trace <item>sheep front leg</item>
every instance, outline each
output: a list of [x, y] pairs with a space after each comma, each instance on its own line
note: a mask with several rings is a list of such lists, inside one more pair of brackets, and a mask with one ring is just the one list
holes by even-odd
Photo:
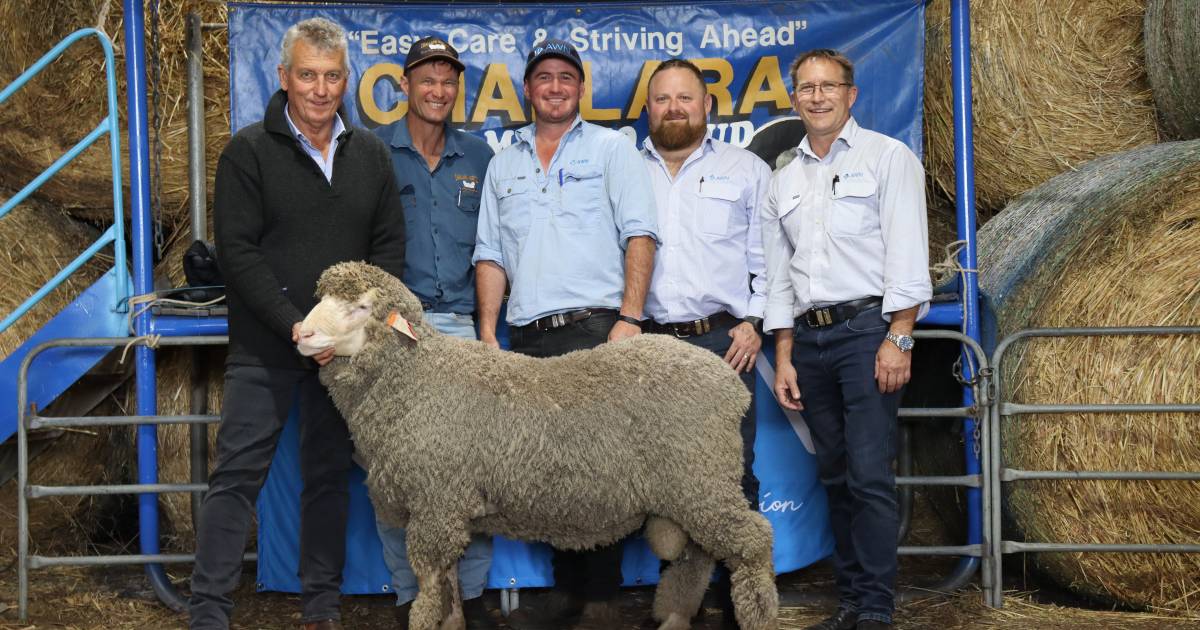
[[418, 593], [410, 612], [410, 630], [463, 630], [465, 626], [457, 577], [456, 564], [469, 542], [469, 534], [462, 520], [456, 525], [451, 521], [420, 517], [414, 512], [405, 533], [410, 563], [418, 581]]

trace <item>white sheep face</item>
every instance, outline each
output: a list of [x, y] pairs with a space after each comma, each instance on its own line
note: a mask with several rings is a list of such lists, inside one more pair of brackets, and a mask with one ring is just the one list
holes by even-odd
[[376, 290], [372, 289], [352, 302], [333, 296], [325, 296], [310, 312], [302, 322], [297, 345], [300, 353], [305, 356], [311, 356], [333, 346], [336, 356], [353, 356], [361, 350], [366, 340], [365, 326], [371, 317], [377, 294]]

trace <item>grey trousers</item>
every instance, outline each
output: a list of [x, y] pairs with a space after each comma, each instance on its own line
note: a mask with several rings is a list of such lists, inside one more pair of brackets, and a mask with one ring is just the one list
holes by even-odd
[[238, 586], [246, 541], [256, 502], [294, 399], [298, 394], [300, 407], [300, 462], [302, 481], [299, 573], [302, 585], [303, 623], [340, 618], [339, 601], [345, 555], [345, 540], [349, 503], [347, 480], [353, 448], [346, 424], [313, 370], [295, 370], [231, 364], [226, 368], [222, 417], [217, 439], [217, 460], [200, 513], [190, 607], [191, 629], [228, 629], [233, 606], [231, 594]]

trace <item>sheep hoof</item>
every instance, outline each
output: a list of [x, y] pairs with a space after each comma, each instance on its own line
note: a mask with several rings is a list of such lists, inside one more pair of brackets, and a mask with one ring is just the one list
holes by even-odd
[[672, 612], [667, 618], [658, 628], [658, 630], [689, 630], [691, 627], [690, 620], [678, 613]]

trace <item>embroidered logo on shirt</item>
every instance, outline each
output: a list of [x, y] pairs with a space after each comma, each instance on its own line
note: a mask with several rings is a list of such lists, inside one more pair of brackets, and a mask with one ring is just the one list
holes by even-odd
[[478, 182], [478, 177], [473, 175], [466, 175], [456, 174], [455, 179], [460, 182], [461, 188], [468, 190], [477, 190]]

